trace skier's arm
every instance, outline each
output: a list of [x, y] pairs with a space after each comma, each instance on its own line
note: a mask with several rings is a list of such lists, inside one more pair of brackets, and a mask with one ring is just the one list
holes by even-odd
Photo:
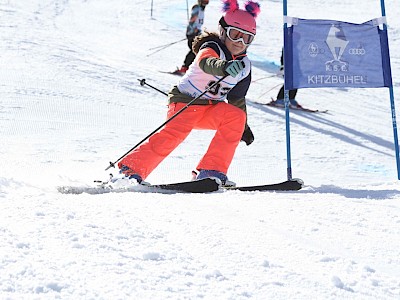
[[200, 68], [206, 73], [213, 75], [220, 76], [225, 76], [225, 72], [224, 72], [227, 62], [226, 60], [223, 60], [219, 58], [219, 56], [213, 49], [209, 48], [203, 48], [205, 49], [201, 49], [197, 55], [196, 59], [198, 59]]
[[199, 51], [198, 55], [199, 65], [202, 70], [206, 73], [213, 75], [220, 76], [225, 76], [229, 75], [233, 77], [237, 76], [240, 72], [245, 66], [243, 62], [239, 60], [232, 60], [228, 61], [226, 60], [220, 59], [218, 55], [212, 48], [206, 48]]

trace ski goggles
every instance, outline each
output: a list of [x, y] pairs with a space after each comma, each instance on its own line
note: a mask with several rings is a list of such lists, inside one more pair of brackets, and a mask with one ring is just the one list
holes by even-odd
[[242, 30], [238, 28], [229, 26], [229, 27], [226, 28], [227, 37], [232, 41], [234, 42], [238, 42], [241, 41], [245, 46], [249, 46], [252, 42], [254, 39], [255, 35], [249, 32]]

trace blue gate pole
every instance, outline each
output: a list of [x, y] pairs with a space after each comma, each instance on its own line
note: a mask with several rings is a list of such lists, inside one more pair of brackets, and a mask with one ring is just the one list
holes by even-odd
[[[397, 172], [397, 177], [400, 181], [400, 164], [399, 151], [398, 138], [397, 127], [396, 116], [394, 98], [393, 85], [391, 84], [389, 88], [390, 100], [391, 110], [392, 122], [394, 138], [395, 154], [396, 158]], [[381, 0], [381, 6], [382, 16], [384, 17], [386, 16], [385, 9], [385, 5], [384, 0]], [[385, 23], [383, 23], [383, 29], [387, 31], [387, 27]], [[389, 61], [389, 66], [391, 69], [390, 63]]]
[[[287, 163], [287, 179], [290, 180], [292, 179], [291, 155], [290, 136], [290, 128], [289, 107], [289, 92], [286, 88], [286, 85], [284, 81], [284, 94], [285, 112], [286, 134], [286, 141]], [[283, 28], [284, 36], [284, 54], [287, 45], [286, 44], [285, 33], [287, 29], [287, 22], [286, 18], [287, 14], [287, 1], [285, 0], [283, 2], [283, 8], [284, 24]], [[284, 57], [286, 55], [283, 55], [284, 74], [284, 78], [288, 78], [285, 76], [286, 71]]]

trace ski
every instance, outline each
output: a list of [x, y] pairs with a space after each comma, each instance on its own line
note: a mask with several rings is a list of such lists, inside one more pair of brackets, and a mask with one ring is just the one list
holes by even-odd
[[158, 71], [165, 74], [169, 74], [182, 77], [184, 74], [176, 71], [179, 71], [177, 70], [173, 71]]
[[[298, 104], [299, 105], [293, 105], [289, 104], [289, 108], [292, 110], [296, 110], [311, 113], [326, 113], [329, 111], [327, 110], [312, 109], [304, 107]], [[285, 106], [279, 103], [278, 105], [275, 100], [270, 101], [272, 102], [267, 103], [263, 103], [255, 102], [258, 104], [265, 105], [277, 108], [284, 109], [285, 107]]]
[[212, 178], [206, 178], [202, 179], [191, 181], [176, 183], [169, 184], [165, 184], [151, 185], [150, 188], [165, 190], [185, 192], [188, 193], [202, 193], [213, 192], [218, 190], [220, 185], [219, 184], [216, 179]]
[[290, 180], [274, 184], [270, 184], [254, 186], [231, 187], [225, 187], [226, 190], [230, 190], [249, 191], [295, 191], [299, 190], [303, 187], [304, 183], [301, 179], [293, 179], [291, 180]]
[[61, 186], [57, 188], [60, 193], [65, 194], [81, 194], [85, 193], [94, 195], [98, 194], [113, 193], [137, 192], [166, 193], [211, 193], [222, 189], [226, 191], [234, 190], [243, 191], [295, 191], [300, 190], [303, 186], [303, 181], [300, 179], [294, 179], [273, 184], [260, 185], [254, 186], [248, 186], [230, 187], [226, 186], [221, 188], [219, 184], [215, 178], [206, 178], [198, 180], [166, 184], [144, 185], [133, 185], [129, 187], [119, 188], [113, 188], [108, 182], [104, 182], [95, 187], [91, 186]]
[[205, 193], [217, 191], [219, 188], [219, 184], [215, 179], [209, 178], [204, 178], [204, 179], [192, 181], [183, 182], [166, 184], [144, 185], [133, 185], [129, 187], [119, 188], [113, 188], [112, 185], [107, 182], [104, 182], [95, 187], [91, 186], [61, 186], [56, 189], [63, 194], [81, 194], [85, 193], [94, 195], [95, 194], [115, 193], [132, 192], [147, 192], [160, 193], [173, 192], [180, 193]]

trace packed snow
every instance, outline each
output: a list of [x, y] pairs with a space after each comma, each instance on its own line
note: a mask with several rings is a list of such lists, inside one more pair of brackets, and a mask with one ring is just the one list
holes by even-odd
[[[168, 91], [180, 78], [160, 72], [174, 70], [181, 65], [188, 49], [184, 40], [155, 53], [153, 48], [184, 39], [189, 8], [193, 3], [180, 0], [161, 1], [135, 0], [94, 1], [86, 0], [2, 0], [0, 4], [0, 136], [0, 299], [400, 299], [400, 192], [396, 164], [391, 113], [388, 89], [300, 89], [296, 98], [302, 106], [329, 111], [315, 114], [290, 111], [290, 130], [293, 177], [304, 179], [304, 189], [294, 192], [252, 192], [224, 191], [206, 194], [117, 193], [98, 195], [66, 195], [58, 193], [57, 187], [65, 185], [92, 185], [94, 180], [106, 180], [109, 172], [104, 169], [166, 120], [166, 96], [138, 82], [142, 79], [164, 92]], [[287, 178], [285, 111], [263, 105], [276, 95], [283, 80], [277, 74], [283, 38], [282, 1], [262, 0], [256, 39], [249, 49], [249, 56], [253, 62], [253, 82], [248, 95], [248, 117], [256, 141], [249, 146], [240, 143], [228, 173], [229, 178], [241, 186], [281, 182]], [[330, 19], [361, 23], [382, 15], [379, 0], [310, 1], [288, 1], [288, 15], [305, 18]], [[152, 183], [166, 183], [188, 180], [211, 139], [213, 132], [195, 131], [146, 180]], [[397, 1], [391, 0], [386, 3], [395, 103], [400, 96], [400, 7]], [[205, 29], [215, 32], [221, 14], [219, 1], [211, 0], [205, 11]]]

